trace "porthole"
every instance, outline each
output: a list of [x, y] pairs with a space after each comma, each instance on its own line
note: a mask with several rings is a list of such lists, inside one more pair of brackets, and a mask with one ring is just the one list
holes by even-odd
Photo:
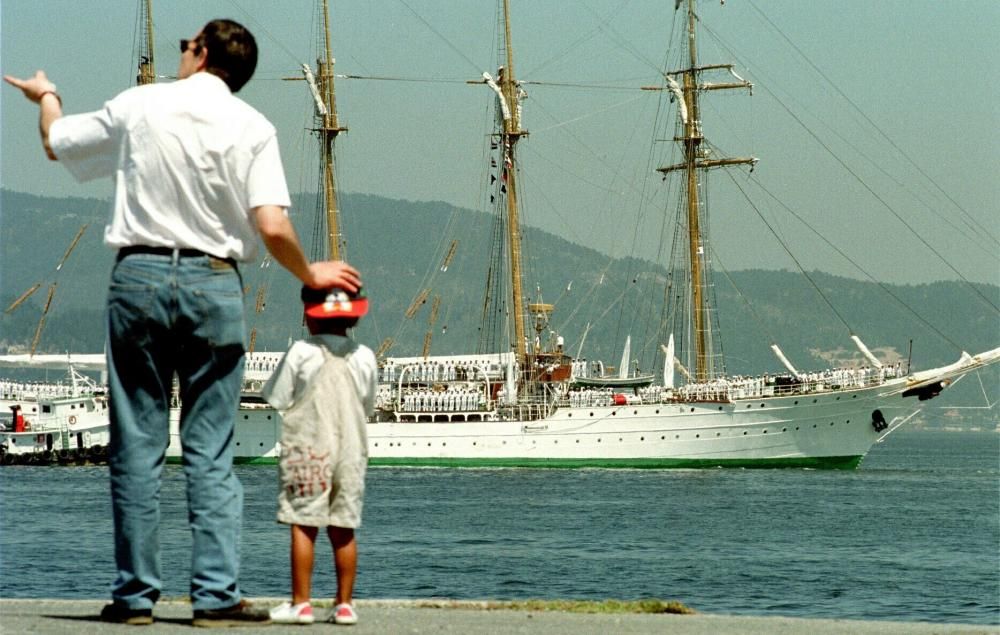
[[692, 413], [696, 410], [693, 408], [694, 407], [690, 408], [690, 412], [692, 412]]
[[717, 432], [716, 435], [718, 437], [722, 436], [721, 435], [721, 433]]
[[618, 412], [613, 410], [611, 413], [613, 417], [614, 416], [617, 414], [617, 413]]
[[696, 436], [695, 434], [696, 438], [700, 438], [700, 434], [696, 434]]
[[747, 404], [747, 408], [751, 408], [752, 406], [752, 404]]
[[813, 427], [814, 429], [817, 428], [817, 424], [813, 424]]
[[679, 439], [680, 438], [679, 434], [677, 435], [675, 435], [675, 439]]
[[623, 438], [619, 437], [619, 442], [622, 442], [623, 440]]
[[855, 395], [852, 395], [852, 399], [856, 399], [857, 397], [856, 393]]
[[644, 441], [644, 437], [640, 437], [640, 441]]
[[665, 436], [661, 436], [661, 440], [665, 440]]
[[719, 411], [722, 411], [723, 409], [722, 405], [721, 407], [720, 405], [718, 408]]
[[812, 403], [817, 403], [818, 401], [817, 399], [813, 399]]
[[472, 444], [473, 446], [477, 446], [477, 442], [474, 441]]
[[554, 444], [558, 444], [558, 440], [556, 440], [558, 439], [554, 440]]
[[590, 412], [589, 414], [592, 418], [594, 416], [594, 412]]
[[800, 427], [798, 426], [795, 427], [796, 431], [799, 431], [800, 429]]
[[793, 405], [798, 405], [798, 400], [795, 400], [793, 403]]
[[786, 432], [787, 430], [787, 428], [782, 428], [782, 432]]
[[763, 404], [762, 402], [760, 405], [761, 408], [764, 408], [765, 406], [764, 402]]
[[568, 417], [571, 418], [573, 413], [569, 412], [571, 413], [568, 413]]
[[578, 439], [576, 439], [576, 443], [579, 444], [580, 442], [580, 440]]
[[660, 414], [660, 410], [658, 409], [656, 409], [655, 412], [655, 414]]
[[836, 399], [838, 401], [842, 398], [839, 396], [837, 396]]
[[598, 444], [599, 442], [600, 444], [601, 440], [599, 437], [597, 440]]
[[748, 434], [748, 431], [744, 430], [746, 431], [743, 431], [743, 434], [744, 436]]
[[830, 426], [834, 426], [834, 422], [830, 422]]
[[633, 410], [633, 415], [637, 415], [638, 413], [638, 411], [637, 410]]

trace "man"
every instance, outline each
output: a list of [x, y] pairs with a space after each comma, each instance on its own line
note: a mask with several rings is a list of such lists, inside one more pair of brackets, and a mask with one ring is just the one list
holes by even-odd
[[112, 601], [100, 614], [104, 621], [149, 625], [161, 588], [158, 491], [168, 436], [168, 411], [174, 374], [178, 377], [182, 406], [180, 429], [193, 544], [191, 592], [195, 626], [231, 625], [268, 618], [249, 610], [238, 587], [239, 536], [242, 513], [242, 489], [232, 469], [232, 438], [243, 372], [245, 330], [241, 280], [235, 262], [254, 260], [257, 233], [275, 259], [310, 288], [339, 287], [354, 291], [360, 286], [359, 272], [343, 262], [308, 263], [285, 211], [290, 203], [273, 126], [258, 112], [233, 95], [251, 78], [258, 57], [255, 39], [243, 26], [228, 20], [213, 20], [190, 40], [182, 40], [177, 82], [137, 87], [124, 91], [96, 112], [64, 117], [55, 85], [39, 70], [32, 79], [4, 78], [40, 107], [40, 133], [48, 158], [62, 162], [78, 181], [113, 176], [116, 194], [111, 222], [105, 229], [105, 243], [119, 251], [112, 272], [107, 306], [108, 358], [112, 436], [109, 461], [114, 522], [117, 577], [112, 587]]

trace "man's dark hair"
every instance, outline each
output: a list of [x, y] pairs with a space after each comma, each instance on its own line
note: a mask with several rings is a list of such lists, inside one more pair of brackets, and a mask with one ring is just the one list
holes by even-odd
[[217, 19], [209, 22], [204, 26], [198, 39], [198, 44], [207, 50], [207, 65], [205, 70], [217, 76], [224, 81], [233, 93], [238, 92], [252, 76], [256, 67], [258, 54], [256, 42], [251, 32], [237, 22], [226, 19]]

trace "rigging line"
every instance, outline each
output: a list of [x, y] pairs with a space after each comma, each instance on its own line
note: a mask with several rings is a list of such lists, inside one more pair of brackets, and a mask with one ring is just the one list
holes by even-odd
[[576, 49], [592, 38], [600, 31], [600, 25], [612, 19], [613, 15], [620, 12], [621, 7], [630, 0], [624, 0], [617, 8], [610, 11], [606, 17], [597, 16], [593, 10], [590, 11], [599, 19], [599, 24], [578, 37], [560, 52], [555, 52], [548, 59], [542, 60], [526, 74], [533, 74], [561, 59], [569, 55]]
[[532, 134], [537, 134], [569, 125], [577, 122], [612, 110], [617, 109], [642, 99], [645, 95], [639, 95], [623, 101], [612, 104], [602, 109], [554, 124], [546, 128], [532, 130]]
[[1000, 240], [991, 234], [989, 230], [981, 224], [951, 196], [876, 124], [857, 104], [853, 101], [814, 63], [805, 54], [802, 50], [757, 7], [753, 0], [749, 0], [750, 5], [828, 84], [866, 121], [902, 156], [943, 195], [972, 221], [979, 229], [987, 234], [996, 243], [1000, 244]]
[[794, 113], [771, 90], [764, 86], [763, 88], [785, 111], [791, 117], [849, 174], [880, 203], [932, 253], [942, 262], [981, 299], [996, 311], [1000, 313], [1000, 307], [998, 307], [988, 298], [965, 276], [956, 268], [937, 250], [910, 225], [905, 221], [903, 217], [860, 176], [854, 171]]
[[[339, 79], [356, 79], [380, 82], [406, 82], [418, 84], [469, 84], [469, 79], [451, 79], [436, 77], [395, 77], [387, 75], [359, 75], [352, 73], [337, 74], [333, 76]], [[558, 88], [581, 88], [586, 89], [632, 91], [643, 90], [641, 86], [616, 86], [612, 84], [583, 84], [567, 82], [551, 82], [539, 80], [518, 80], [518, 83], [527, 86], [550, 86]], [[284, 79], [276, 77], [262, 79]], [[481, 85], [482, 81], [474, 83]]]
[[755, 309], [750, 299], [736, 283], [731, 276], [728, 268], [724, 266], [720, 259], [719, 254], [711, 245], [710, 250], [714, 257], [714, 261], [718, 264], [723, 274], [729, 282], [732, 287], [747, 307], [754, 319], [766, 334], [770, 343], [775, 345], [776, 341], [773, 334], [767, 326]]
[[608, 255], [608, 260], [600, 274], [591, 285], [572, 312], [561, 322], [557, 330], [562, 331], [566, 329], [570, 322], [575, 316], [584, 306], [587, 300], [596, 293], [597, 287], [601, 286], [606, 277], [609, 270], [614, 262], [614, 258]]
[[756, 177], [753, 182], [779, 205], [795, 218], [847, 261], [872, 282], [931, 330], [957, 349], [961, 350], [962, 348], [941, 331], [923, 317], [915, 310], [890, 290], [887, 285], [880, 281], [867, 271], [827, 238], [793, 210], [786, 205], [764, 186]]
[[851, 335], [855, 333], [847, 322], [845, 318], [841, 315], [815, 282], [778, 234], [772, 225], [768, 221], [758, 207], [751, 199], [729, 171], [725, 171], [726, 174], [743, 195], [748, 204], [755, 212], [764, 224], [776, 239], [786, 253], [792, 260], [803, 275], [813, 287], [817, 293], [829, 307], [845, 327]]
[[263, 22], [257, 19], [248, 11], [233, 0], [228, 0], [229, 4], [237, 11], [241, 13], [246, 17], [247, 21], [253, 25], [255, 33], [260, 32], [264, 34], [270, 41], [274, 42], [297, 67], [301, 61], [283, 42], [275, 37], [266, 27]]
[[[906, 192], [910, 190], [901, 180], [894, 176], [883, 166], [882, 162], [877, 161], [869, 156], [853, 142], [826, 123], [824, 117], [817, 116], [803, 107], [803, 109], [816, 118], [820, 123], [825, 125], [827, 130], [869, 163], [875, 169]], [[987, 231], [985, 236], [979, 235], [974, 227], [960, 228], [947, 216], [937, 215], [935, 219], [942, 221], [957, 232], [965, 237], [988, 256], [994, 259], [998, 256], [977, 241], [980, 237], [995, 240]], [[734, 57], [738, 57], [731, 47], [724, 42], [720, 36], [706, 27], [705, 28], [723, 44], [727, 51]], [[922, 199], [913, 192], [914, 197], [924, 208], [933, 213], [933, 209], [927, 201]], [[773, 96], [775, 94], [764, 86], [765, 90]], [[740, 136], [734, 130], [734, 136]], [[972, 230], [971, 236], [967, 230]], [[965, 225], [969, 225], [967, 218]]]
[[442, 34], [437, 30], [425, 19], [419, 14], [404, 0], [396, 0], [408, 10], [433, 33], [444, 42], [447, 46], [467, 63], [473, 71], [477, 73], [481, 72], [480, 66], [475, 63]]
[[[807, 126], [804, 121], [789, 108], [776, 94], [765, 85], [761, 85], [764, 91], [768, 93], [782, 108], [787, 114], [849, 174], [875, 199], [880, 203], [932, 253], [942, 262], [963, 282], [969, 287], [971, 291], [996, 311], [1000, 311], [1000, 307], [998, 307], [988, 298], [965, 276], [946, 259], [911, 226], [904, 220], [902, 216], [859, 175], [854, 171], [814, 132]], [[703, 25], [703, 27], [715, 36], [721, 43], [719, 36]]]
[[[568, 170], [563, 166], [563, 162], [553, 161], [531, 149], [532, 153], [567, 174], [597, 189], [610, 193], [618, 193], [619, 190], [600, 185]], [[638, 98], [617, 103], [603, 110], [576, 118], [572, 120], [554, 124], [548, 127], [538, 130], [534, 130], [532, 134], [561, 128], [566, 125], [611, 109], [620, 107], [637, 100]], [[597, 152], [578, 136], [572, 132], [565, 133], [592, 156], [599, 158], [602, 154]], [[540, 101], [534, 101], [534, 107], [552, 120], [557, 121], [556, 117], [544, 107]], [[626, 181], [625, 184], [631, 189], [635, 190], [635, 185]], [[610, 169], [613, 167], [605, 162], [601, 161], [604, 166]], [[636, 193], [641, 194], [641, 190], [636, 190]], [[616, 170], [617, 174], [621, 170]]]
[[[349, 74], [336, 74], [335, 77], [339, 79], [347, 79], [375, 81], [391, 81], [413, 83], [461, 84], [464, 85], [470, 84], [468, 80], [462, 79], [428, 78], [406, 77], [380, 76]], [[482, 84], [481, 80], [478, 84]]]
[[[635, 47], [631, 44], [632, 38], [624, 36], [611, 26], [611, 21], [610, 16], [602, 24], [598, 25], [597, 30], [603, 32], [607, 31], [612, 40], [616, 42], [620, 47], [630, 53], [639, 61], [653, 69], [659, 71], [657, 64], [645, 56]], [[597, 14], [593, 9], [588, 6], [586, 8], [593, 14]], [[618, 8], [617, 13], [621, 13], [621, 7]]]

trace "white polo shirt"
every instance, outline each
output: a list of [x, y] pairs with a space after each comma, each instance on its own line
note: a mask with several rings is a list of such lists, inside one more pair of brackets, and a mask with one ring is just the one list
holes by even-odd
[[255, 258], [258, 239], [250, 209], [266, 204], [288, 208], [290, 202], [274, 127], [263, 115], [232, 94], [224, 82], [210, 73], [202, 72], [172, 83], [140, 86], [126, 90], [94, 112], [62, 117], [51, 125], [48, 142], [56, 155], [78, 182], [112, 175], [116, 189], [111, 222], [105, 228], [104, 243], [114, 248], [138, 245], [196, 249], [220, 257], [246, 261]]

